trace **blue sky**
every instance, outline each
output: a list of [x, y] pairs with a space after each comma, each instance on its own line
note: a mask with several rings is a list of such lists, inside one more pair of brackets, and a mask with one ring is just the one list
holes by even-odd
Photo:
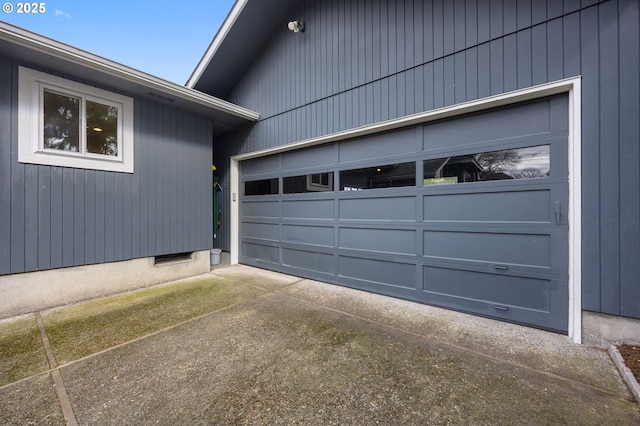
[[0, 0], [2, 4], [11, 3], [14, 10], [10, 13], [0, 12], [0, 19], [7, 22], [137, 69], [182, 85], [186, 82], [233, 5], [234, 0], [44, 0], [46, 11], [42, 14], [16, 14], [18, 0]]

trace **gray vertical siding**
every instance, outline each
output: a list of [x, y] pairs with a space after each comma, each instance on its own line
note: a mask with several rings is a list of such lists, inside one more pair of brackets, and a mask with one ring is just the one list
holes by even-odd
[[[230, 95], [230, 101], [260, 112], [262, 118], [250, 131], [228, 135], [224, 144], [214, 148], [224, 186], [228, 187], [226, 164], [221, 158], [292, 142], [569, 77], [582, 76], [583, 258], [583, 307], [589, 310], [640, 318], [640, 261], [640, 158], [639, 17], [637, 0], [546, 0], [414, 0], [355, 0], [348, 2], [302, 0], [290, 16], [305, 20], [306, 33], [292, 35], [283, 24]], [[229, 248], [229, 232], [222, 232], [218, 246]]]
[[0, 274], [6, 274], [115, 261], [165, 254], [209, 249], [212, 245], [212, 206], [210, 169], [213, 124], [210, 119], [185, 112], [164, 104], [138, 97], [134, 98], [134, 131], [135, 169], [133, 174], [22, 164], [18, 162], [17, 107], [17, 64], [8, 58], [0, 57], [0, 212]]
[[626, 5], [620, 10], [619, 37], [621, 55], [619, 59], [619, 87], [621, 87], [619, 102], [619, 150], [621, 154], [619, 160], [619, 196], [621, 205], [619, 226], [620, 280], [620, 304], [622, 313], [631, 312], [640, 317], [639, 299], [640, 301], [640, 238], [638, 234], [640, 227], [640, 192], [638, 188], [640, 177], [640, 120], [638, 114], [640, 107], [640, 81], [639, 77], [640, 61], [638, 53], [638, 41], [640, 37], [640, 21], [637, 2], [634, 8]]
[[[13, 159], [11, 154], [12, 150], [10, 143], [0, 143], [0, 270], [7, 271], [11, 269], [11, 260], [10, 256], [11, 248], [11, 201], [12, 185], [11, 166]], [[13, 88], [8, 82], [12, 81], [14, 69], [9, 61], [0, 59], [0, 75], [6, 77], [0, 80], [0, 141], [10, 141], [12, 138], [12, 132], [14, 128], [13, 117], [11, 113], [11, 108], [13, 97]]]

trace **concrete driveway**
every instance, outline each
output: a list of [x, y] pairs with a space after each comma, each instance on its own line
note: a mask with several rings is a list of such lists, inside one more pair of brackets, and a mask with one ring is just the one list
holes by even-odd
[[248, 295], [219, 309], [0, 387], [0, 424], [164, 425], [193, 424], [510, 424], [640, 424], [640, 411], [605, 351], [573, 343], [564, 336], [243, 266], [218, 268], [201, 279], [221, 279]]

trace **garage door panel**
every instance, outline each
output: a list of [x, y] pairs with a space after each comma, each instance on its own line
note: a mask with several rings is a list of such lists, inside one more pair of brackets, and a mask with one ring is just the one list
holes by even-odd
[[542, 234], [521, 234], [499, 233], [425, 231], [423, 240], [424, 248], [423, 252], [425, 256], [488, 262], [500, 264], [515, 264], [540, 267], [551, 267], [550, 252], [550, 236]]
[[544, 190], [476, 193], [429, 195], [423, 196], [424, 214], [424, 220], [443, 221], [503, 222], [550, 222], [550, 206], [551, 190]]
[[337, 162], [337, 159], [335, 146], [331, 145], [324, 145], [303, 150], [293, 151], [282, 154], [282, 170], [294, 170], [325, 166], [333, 164]]
[[323, 199], [321, 200], [300, 200], [282, 201], [282, 217], [286, 219], [333, 219], [335, 215], [334, 208], [334, 199]]
[[548, 102], [535, 102], [505, 109], [492, 111], [427, 125], [423, 127], [424, 141], [424, 150], [443, 148], [450, 148], [462, 145], [520, 137], [531, 135], [540, 135], [551, 132], [551, 125]]
[[565, 277], [554, 273], [553, 267], [541, 267], [535, 266], [494, 262], [455, 259], [438, 257], [422, 256], [421, 263], [425, 266], [448, 269], [500, 275], [528, 277], [535, 279], [561, 279]]
[[330, 247], [334, 247], [334, 232], [333, 227], [329, 226], [294, 225], [288, 225], [286, 224], [282, 226], [282, 241]]
[[386, 229], [356, 228], [349, 228], [341, 227], [339, 230], [339, 247], [342, 248], [376, 252], [382, 252], [414, 255], [416, 251], [416, 230]]
[[387, 285], [397, 287], [401, 287], [415, 289], [416, 285], [416, 268], [415, 264], [400, 263], [390, 261], [344, 256], [340, 256], [338, 263], [338, 274], [343, 277], [374, 283]]
[[551, 306], [552, 279], [540, 279], [484, 273], [432, 267], [426, 266], [424, 270], [424, 292], [443, 294], [453, 297], [461, 298], [460, 304], [466, 299], [494, 303], [496, 311], [501, 311], [506, 308], [515, 307], [549, 313]]
[[359, 198], [343, 199], [339, 200], [340, 219], [349, 220], [373, 220], [396, 221], [416, 221], [416, 196], [399, 196], [397, 197], [365, 198]]
[[322, 253], [315, 251], [298, 250], [287, 248], [283, 248], [282, 253], [282, 264], [288, 266], [311, 271], [331, 274], [335, 274], [334, 267], [335, 262], [333, 254]]
[[357, 140], [351, 141], [349, 143], [339, 144], [339, 160], [341, 164], [369, 159], [387, 158], [391, 156], [396, 156], [400, 154], [412, 153], [416, 151], [415, 132], [414, 128], [390, 133], [387, 133]]
[[242, 162], [242, 173], [244, 177], [252, 175], [274, 172], [272, 171], [276, 170], [280, 170], [280, 157], [277, 155], [273, 156], [263, 157], [247, 160]]
[[271, 245], [261, 244], [254, 242], [242, 241], [242, 257], [246, 259], [252, 259], [267, 262], [275, 263], [279, 263], [279, 247], [276, 245]]
[[568, 267], [569, 261], [569, 251], [565, 243], [568, 241], [568, 229], [563, 232], [558, 232], [552, 235], [551, 250], [550, 256], [554, 265], [557, 265], [554, 271], [554, 276], [556, 276], [560, 279], [567, 280], [569, 279]]
[[279, 217], [279, 203], [276, 201], [252, 201], [248, 202], [246, 201], [242, 203], [242, 216], [246, 218], [275, 218]]
[[496, 309], [494, 303], [449, 296], [445, 294], [428, 293], [429, 299], [423, 302], [442, 307], [472, 313], [506, 321], [535, 326], [541, 328], [559, 332], [566, 333], [568, 328], [565, 314], [561, 311], [555, 312], [548, 312], [526, 309], [512, 306], [507, 310], [502, 310]]
[[473, 232], [492, 233], [527, 234], [536, 234], [551, 235], [555, 233], [554, 225], [547, 223], [521, 222], [457, 222], [435, 221], [431, 221], [420, 224], [420, 228], [427, 231]]
[[263, 239], [277, 241], [279, 240], [279, 225], [272, 223], [263, 223], [243, 222], [242, 224], [243, 232], [244, 237]]

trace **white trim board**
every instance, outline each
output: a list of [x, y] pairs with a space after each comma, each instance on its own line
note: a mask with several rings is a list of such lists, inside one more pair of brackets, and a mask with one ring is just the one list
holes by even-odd
[[569, 206], [569, 303], [568, 335], [576, 343], [582, 342], [581, 296], [581, 130], [581, 76], [569, 78], [442, 108], [317, 137], [281, 146], [230, 157], [230, 191], [231, 195], [230, 228], [231, 234], [230, 256], [231, 264], [237, 264], [239, 257], [239, 199], [240, 180], [239, 165], [240, 161], [358, 137], [429, 122], [446, 118], [545, 97], [566, 92], [569, 98], [569, 134], [568, 138]]
[[40, 52], [62, 60], [88, 68], [144, 87], [153, 90], [199, 105], [251, 121], [257, 121], [260, 114], [240, 106], [187, 87], [176, 84], [85, 51], [51, 39], [4, 22], [0, 21], [0, 40], [6, 40], [11, 43], [33, 51]]

